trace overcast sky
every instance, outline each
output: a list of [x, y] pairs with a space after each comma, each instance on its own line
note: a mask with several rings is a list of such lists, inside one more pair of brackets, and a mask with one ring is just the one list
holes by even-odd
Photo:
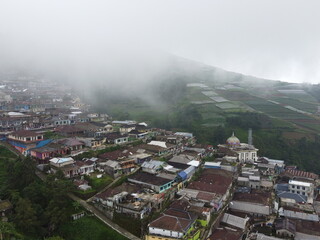
[[65, 60], [78, 61], [82, 58], [92, 59], [93, 65], [101, 60], [120, 63], [136, 56], [132, 52], [151, 55], [155, 52], [167, 52], [233, 71], [256, 76], [293, 82], [320, 83], [320, 0], [223, 0], [219, 1], [211, 0], [157, 0], [100, 1], [90, 0], [86, 1], [78, 0], [0, 0], [0, 61], [27, 65], [31, 62], [41, 65], [62, 64]]

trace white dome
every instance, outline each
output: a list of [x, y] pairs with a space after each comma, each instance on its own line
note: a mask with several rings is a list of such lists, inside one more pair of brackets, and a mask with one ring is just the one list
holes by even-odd
[[241, 146], [240, 145], [240, 141], [234, 134], [234, 132], [231, 137], [228, 138], [226, 142], [229, 147]]

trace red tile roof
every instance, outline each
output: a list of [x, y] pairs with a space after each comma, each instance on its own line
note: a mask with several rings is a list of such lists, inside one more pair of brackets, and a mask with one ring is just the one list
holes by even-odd
[[297, 170], [290, 169], [288, 170], [287, 170], [282, 174], [287, 175], [293, 177], [307, 178], [316, 180], [317, 179], [320, 177], [318, 175], [314, 173], [308, 172]]
[[152, 222], [151, 222], [149, 226], [151, 227], [163, 229], [172, 231], [185, 232], [187, 231], [192, 224], [196, 220], [196, 216], [195, 215], [191, 213], [186, 211], [169, 208], [158, 218]]
[[[191, 182], [188, 186], [188, 188], [202, 191], [224, 195], [231, 184], [232, 182], [232, 177], [229, 172], [223, 171], [225, 170], [213, 169], [205, 169], [200, 176], [197, 181]], [[200, 194], [200, 197], [203, 197], [207, 199], [211, 198], [211, 196], [203, 194]]]
[[84, 143], [83, 142], [78, 140], [74, 138], [68, 138], [66, 139], [60, 140], [59, 143], [62, 144], [66, 146], [75, 146], [84, 145]]
[[209, 238], [209, 240], [237, 240], [241, 239], [242, 233], [242, 232], [238, 230], [234, 230], [223, 228], [219, 228], [215, 230]]
[[33, 137], [41, 135], [42, 135], [44, 134], [40, 134], [32, 131], [26, 130], [19, 130], [21, 131], [17, 131], [10, 134], [14, 136], [25, 137]]
[[163, 229], [165, 230], [181, 232], [183, 233], [187, 231], [189, 226], [191, 225], [192, 221], [187, 219], [183, 219], [171, 216], [161, 215], [163, 216], [161, 216], [152, 222], [151, 222], [149, 226], [155, 228]]
[[128, 157], [130, 155], [129, 151], [117, 150], [111, 152], [107, 152], [103, 154], [99, 155], [99, 158], [111, 160], [117, 160], [121, 158]]
[[271, 197], [271, 193], [269, 192], [255, 191], [253, 189], [251, 193], [235, 193], [233, 199], [233, 200], [247, 202], [258, 203], [268, 205]]

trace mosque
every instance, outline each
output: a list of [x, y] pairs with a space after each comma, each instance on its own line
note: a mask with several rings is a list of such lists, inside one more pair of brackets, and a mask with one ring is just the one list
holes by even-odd
[[219, 152], [223, 152], [227, 154], [227, 155], [236, 156], [240, 163], [254, 163], [258, 158], [257, 154], [258, 150], [258, 149], [253, 146], [252, 143], [252, 133], [250, 129], [249, 132], [248, 143], [241, 143], [239, 139], [233, 133], [231, 137], [228, 138], [225, 144], [218, 144]]

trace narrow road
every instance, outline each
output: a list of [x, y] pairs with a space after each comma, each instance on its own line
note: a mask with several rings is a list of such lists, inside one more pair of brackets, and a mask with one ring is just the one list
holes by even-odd
[[85, 201], [75, 196], [74, 194], [70, 193], [67, 195], [73, 200], [78, 202], [88, 211], [92, 213], [103, 222], [110, 227], [122, 235], [126, 237], [131, 240], [140, 240], [140, 239], [123, 228], [119, 226], [106, 217], [106, 216], [94, 207], [89, 204]]

